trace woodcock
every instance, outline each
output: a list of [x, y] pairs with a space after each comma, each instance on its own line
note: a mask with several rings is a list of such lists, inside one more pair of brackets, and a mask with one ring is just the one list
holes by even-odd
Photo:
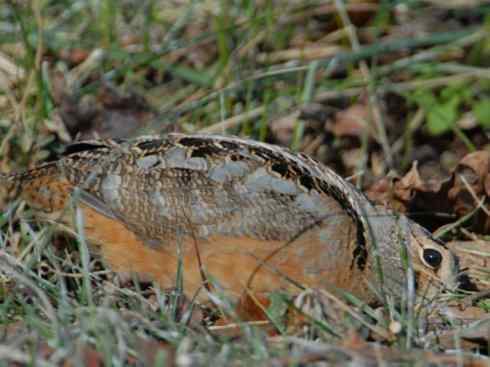
[[[132, 140], [88, 140], [69, 145], [59, 160], [42, 164], [33, 169], [6, 177], [10, 189], [16, 191], [34, 208], [63, 223], [74, 223], [72, 207], [80, 207], [84, 216], [84, 233], [89, 242], [97, 246], [104, 260], [117, 272], [131, 273], [157, 281], [162, 288], [175, 287], [179, 256], [182, 261], [184, 291], [188, 296], [201, 295], [205, 278], [214, 279], [229, 295], [240, 296], [246, 287], [255, 292], [268, 292], [281, 289], [299, 292], [298, 286], [326, 289], [340, 289], [348, 291], [367, 302], [377, 301], [381, 291], [393, 296], [403, 295], [410, 278], [420, 294], [431, 296], [443, 289], [456, 287], [456, 267], [453, 255], [424, 229], [404, 216], [373, 205], [365, 196], [331, 170], [305, 155], [293, 153], [283, 148], [253, 141], [223, 136], [170, 134], [165, 136], [142, 137]], [[414, 277], [408, 277], [407, 267], [413, 268]]]

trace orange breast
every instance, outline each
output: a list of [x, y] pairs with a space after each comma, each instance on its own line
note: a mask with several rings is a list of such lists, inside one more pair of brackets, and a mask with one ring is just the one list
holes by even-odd
[[[306, 287], [331, 288], [343, 288], [362, 298], [368, 295], [366, 285], [358, 279], [362, 276], [351, 269], [349, 256], [337, 258], [324, 268], [317, 260], [327, 256], [328, 244], [322, 243], [317, 233], [312, 232], [287, 245], [283, 242], [265, 241], [248, 238], [212, 237], [194, 243], [194, 239], [187, 238], [180, 243], [163, 243], [155, 248], [144, 243], [121, 223], [102, 215], [89, 207], [83, 206], [86, 237], [100, 246], [102, 256], [115, 272], [136, 273], [144, 279], [153, 279], [164, 289], [175, 287], [179, 253], [182, 259], [184, 291], [191, 298], [204, 287], [196, 252], [199, 251], [204, 272], [213, 279], [231, 295], [240, 296], [248, 284], [253, 292], [268, 292], [281, 289], [299, 292], [298, 283]], [[204, 292], [200, 292], [198, 298], [205, 298]], [[312, 272], [311, 264], [316, 264]]]

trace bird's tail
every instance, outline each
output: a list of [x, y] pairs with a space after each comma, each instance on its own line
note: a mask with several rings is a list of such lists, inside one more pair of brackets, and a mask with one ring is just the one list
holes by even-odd
[[9, 199], [20, 197], [24, 199], [33, 207], [44, 211], [51, 212], [64, 207], [69, 192], [68, 183], [62, 176], [58, 167], [55, 162], [50, 162], [22, 172], [8, 174], [0, 173], [0, 186], [6, 187], [6, 191]]

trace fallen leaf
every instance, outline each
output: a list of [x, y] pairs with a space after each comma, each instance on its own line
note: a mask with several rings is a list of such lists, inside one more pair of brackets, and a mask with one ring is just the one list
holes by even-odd
[[[458, 218], [465, 216], [481, 205], [480, 210], [465, 224], [474, 232], [484, 234], [490, 233], [490, 217], [487, 212], [490, 208], [490, 198], [489, 194], [490, 188], [490, 153], [485, 151], [479, 151], [469, 154], [462, 158], [449, 178], [424, 180], [418, 170], [417, 162], [414, 162], [409, 172], [404, 177], [393, 176], [385, 178], [374, 184], [366, 191], [370, 199], [382, 205], [387, 206], [406, 213], [414, 219], [429, 228], [433, 230], [440, 226], [453, 222]], [[439, 212], [443, 215], [435, 215]]]
[[287, 146], [291, 143], [295, 128], [298, 122], [300, 111], [296, 111], [286, 116], [284, 116], [275, 120], [270, 123], [270, 130], [273, 136], [277, 142], [281, 145]]
[[[461, 160], [453, 174], [454, 182], [453, 186], [448, 193], [448, 199], [454, 204], [454, 212], [460, 216], [466, 215], [470, 212], [478, 205], [478, 201], [482, 199], [482, 205], [488, 206], [490, 203], [486, 188], [486, 183], [490, 174], [490, 153], [485, 151], [477, 151], [466, 156]], [[484, 233], [490, 232], [490, 216], [486, 215], [486, 219], [482, 218], [484, 228]]]
[[364, 103], [357, 103], [342, 111], [339, 111], [335, 116], [335, 120], [332, 126], [328, 126], [328, 128], [334, 135], [338, 137], [351, 136], [358, 137], [362, 136], [366, 129], [367, 128], [370, 114], [368, 105]]
[[414, 198], [416, 191], [428, 191], [427, 187], [421, 178], [417, 168], [417, 162], [414, 162], [410, 170], [403, 178], [399, 179], [396, 183], [396, 196], [404, 202], [408, 202]]
[[270, 301], [267, 295], [263, 294], [254, 294], [253, 296], [246, 294], [240, 298], [236, 311], [239, 317], [246, 321], [253, 321], [268, 320], [264, 312], [270, 304]]

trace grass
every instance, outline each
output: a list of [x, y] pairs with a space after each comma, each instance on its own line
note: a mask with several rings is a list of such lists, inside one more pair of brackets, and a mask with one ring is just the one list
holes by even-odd
[[[364, 173], [358, 183], [363, 188], [392, 169], [406, 171], [419, 152], [431, 146], [437, 156], [456, 151], [454, 161], [468, 151], [489, 149], [484, 107], [490, 95], [488, 60], [490, 7], [483, 2], [471, 8], [437, 7], [430, 2], [398, 1], [363, 2], [323, 1], [176, 1], [170, 3], [150, 0], [118, 2], [114, 0], [88, 1], [38, 0], [18, 2], [8, 0], [0, 9], [0, 171], [5, 172], [24, 168], [59, 153], [68, 140], [79, 134], [116, 134], [122, 130], [119, 120], [132, 127], [126, 135], [172, 131], [228, 133], [284, 144], [313, 155], [336, 168], [343, 176]], [[219, 309], [240, 326], [203, 326], [197, 307], [190, 317], [178, 291], [168, 294], [138, 281], [123, 284], [92, 255], [82, 235], [75, 242], [48, 225], [35, 222], [25, 204], [4, 199], [0, 257], [0, 318], [2, 334], [0, 364], [58, 365], [64, 360], [74, 365], [100, 362], [106, 365], [209, 365], [250, 364], [303, 365], [326, 361], [343, 364], [350, 360], [378, 362], [381, 354], [389, 366], [406, 354], [405, 365], [445, 364], [442, 355], [423, 355], [415, 346], [437, 351], [448, 346], [420, 328], [424, 320], [410, 307], [396, 307], [389, 299], [384, 315], [350, 297], [329, 300], [328, 306], [343, 317], [339, 326], [327, 311], [309, 315], [299, 326], [280, 326], [280, 317], [294, 302], [279, 296], [268, 311], [280, 331], [271, 337], [263, 328], [241, 322], [227, 299], [215, 298]], [[337, 113], [355, 104], [366, 107], [368, 129], [355, 136], [337, 136], [330, 129]], [[372, 355], [364, 340], [377, 340], [392, 348]], [[460, 124], [464, 113], [476, 115], [471, 129]], [[358, 148], [362, 154], [355, 164], [348, 163], [347, 153], [355, 155]], [[321, 106], [313, 117], [304, 117], [310, 106]], [[450, 234], [454, 240], [465, 236], [455, 228]], [[462, 345], [455, 353], [460, 356], [472, 349]], [[483, 300], [479, 309], [488, 311], [488, 301]], [[374, 161], [380, 160], [377, 174]], [[389, 98], [397, 98], [393, 107]]]

